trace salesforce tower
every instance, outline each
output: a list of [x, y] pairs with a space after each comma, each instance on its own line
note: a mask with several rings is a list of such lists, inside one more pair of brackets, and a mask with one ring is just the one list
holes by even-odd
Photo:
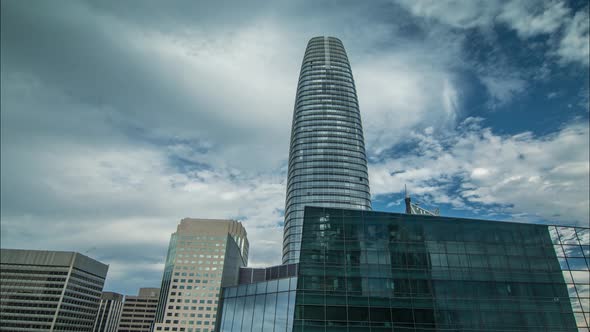
[[301, 68], [295, 102], [290, 145], [283, 245], [283, 264], [299, 262], [304, 206], [310, 206], [371, 210], [371, 205], [367, 166], [362, 127], [356, 91], [351, 69], [343, 44], [339, 39], [332, 37], [315, 37], [308, 42]]

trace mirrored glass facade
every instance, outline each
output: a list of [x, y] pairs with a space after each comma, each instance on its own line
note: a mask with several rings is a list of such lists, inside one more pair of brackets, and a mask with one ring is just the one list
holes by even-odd
[[589, 315], [589, 228], [577, 228], [401, 214], [308, 207], [306, 211], [299, 268], [294, 331], [510, 331], [587, 331]]
[[288, 168], [288, 177], [283, 246], [283, 264], [295, 263], [298, 261], [303, 219], [304, 206], [340, 207], [371, 210], [370, 195], [364, 141], [359, 109], [353, 77], [347, 56], [342, 43], [339, 39], [331, 37], [316, 37], [309, 41], [304, 57], [299, 78], [294, 110]]
[[222, 299], [223, 303], [220, 326], [220, 331], [233, 331], [237, 332], [246, 331], [292, 331], [295, 305], [295, 292], [297, 284], [297, 277], [292, 277], [242, 285], [235, 287], [224, 288]]

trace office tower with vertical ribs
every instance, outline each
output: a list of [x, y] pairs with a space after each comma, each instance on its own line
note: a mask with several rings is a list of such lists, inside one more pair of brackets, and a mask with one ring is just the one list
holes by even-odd
[[117, 330], [122, 309], [124, 296], [121, 294], [113, 292], [102, 292], [101, 299], [99, 304], [98, 313], [95, 320], [93, 332], [117, 332]]
[[333, 37], [315, 37], [308, 42], [301, 68], [294, 107], [288, 169], [288, 176], [283, 243], [283, 264], [298, 263], [302, 229], [304, 207], [309, 206], [371, 210], [370, 193], [363, 133], [359, 108], [353, 76], [346, 52], [341, 41]]

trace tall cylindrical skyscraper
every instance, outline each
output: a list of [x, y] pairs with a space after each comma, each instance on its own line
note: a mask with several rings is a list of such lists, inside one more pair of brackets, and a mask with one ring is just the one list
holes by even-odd
[[339, 39], [332, 37], [314, 37], [308, 43], [301, 68], [295, 102], [290, 146], [283, 246], [283, 264], [298, 262], [305, 206], [348, 208], [370, 210], [371, 206], [367, 166], [362, 127], [356, 91], [351, 69], [343, 44]]

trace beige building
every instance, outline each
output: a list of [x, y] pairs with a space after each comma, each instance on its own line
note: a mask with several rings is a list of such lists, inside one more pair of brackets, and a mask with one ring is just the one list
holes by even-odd
[[237, 285], [238, 281], [239, 269], [247, 265], [249, 246], [245, 229], [240, 222], [232, 220], [196, 219], [184, 218], [179, 224], [176, 232], [172, 234], [166, 260], [159, 302], [153, 331], [206, 332], [214, 331], [221, 288], [232, 285]]
[[157, 305], [160, 292], [160, 288], [140, 288], [137, 296], [127, 295], [124, 302], [118, 328], [118, 332], [149, 332], [151, 327], [154, 322]]

